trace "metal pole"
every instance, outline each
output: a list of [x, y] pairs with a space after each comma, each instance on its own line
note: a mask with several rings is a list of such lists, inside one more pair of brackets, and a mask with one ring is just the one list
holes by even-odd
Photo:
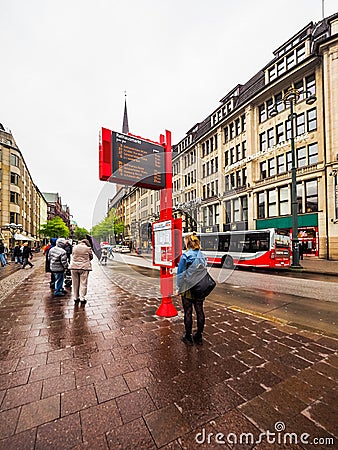
[[292, 176], [291, 195], [292, 217], [292, 262], [291, 267], [300, 268], [301, 266], [299, 262], [299, 251], [298, 228], [297, 194], [296, 173], [296, 157], [295, 153], [294, 130], [294, 114], [293, 101], [291, 98], [290, 105], [291, 139], [292, 166], [291, 172]]

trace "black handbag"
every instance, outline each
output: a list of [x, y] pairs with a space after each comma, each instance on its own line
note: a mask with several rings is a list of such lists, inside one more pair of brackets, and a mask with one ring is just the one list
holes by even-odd
[[199, 279], [199, 280], [195, 285], [190, 288], [191, 296], [192, 294], [193, 298], [199, 299], [207, 297], [212, 291], [215, 287], [216, 286], [216, 282], [214, 280], [207, 271], [205, 271], [205, 275]]

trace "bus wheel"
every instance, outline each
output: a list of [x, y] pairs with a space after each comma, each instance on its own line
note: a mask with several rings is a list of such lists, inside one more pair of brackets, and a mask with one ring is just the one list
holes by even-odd
[[228, 269], [233, 269], [234, 267], [234, 265], [233, 260], [231, 256], [226, 256], [223, 261], [223, 268]]

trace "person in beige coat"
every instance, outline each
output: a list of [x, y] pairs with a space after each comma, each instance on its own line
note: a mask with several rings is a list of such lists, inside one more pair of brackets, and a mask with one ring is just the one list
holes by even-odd
[[71, 271], [72, 277], [72, 290], [74, 298], [74, 302], [77, 303], [82, 302], [80, 303], [84, 305], [86, 303], [86, 299], [89, 271], [92, 271], [91, 262], [93, 255], [92, 250], [89, 242], [87, 239], [83, 239], [73, 248], [72, 255], [71, 263], [69, 267]]

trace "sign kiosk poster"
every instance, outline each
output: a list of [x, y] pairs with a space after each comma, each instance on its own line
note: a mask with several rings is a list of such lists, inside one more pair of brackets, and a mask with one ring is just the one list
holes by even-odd
[[173, 220], [166, 220], [159, 222], [153, 222], [153, 265], [169, 267], [174, 267], [173, 248]]

